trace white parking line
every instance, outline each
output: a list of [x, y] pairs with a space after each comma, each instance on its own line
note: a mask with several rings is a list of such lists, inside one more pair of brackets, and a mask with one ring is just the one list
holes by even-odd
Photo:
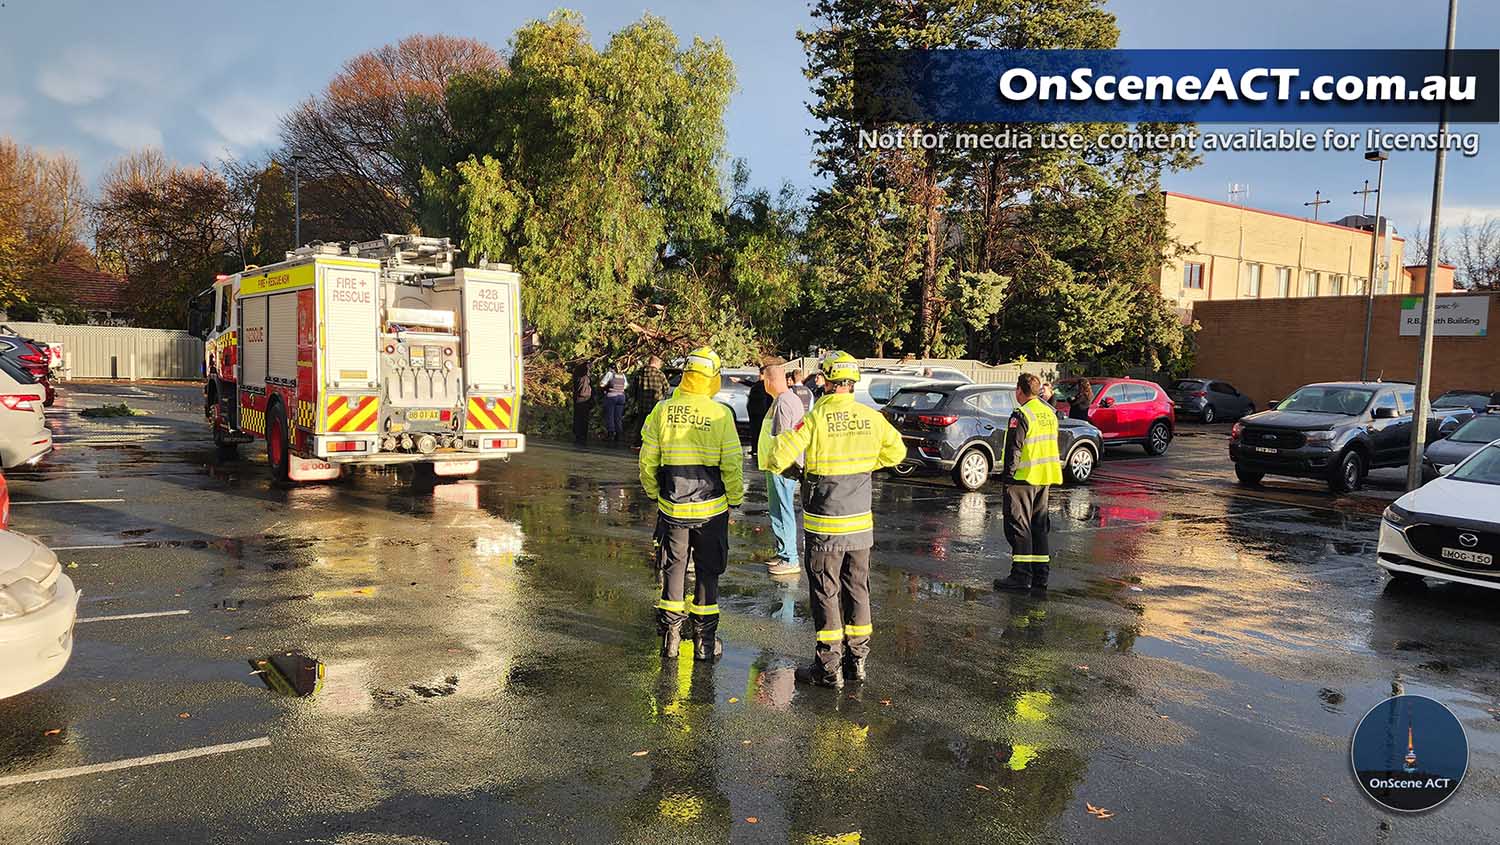
[[256, 739], [131, 758], [104, 763], [58, 769], [34, 773], [0, 777], [0, 787], [54, 780], [176, 761], [264, 747], [271, 745], [269, 737], [262, 736]]
[[77, 618], [75, 622], [79, 624], [93, 622], [125, 620], [184, 615], [190, 614], [191, 610], [178, 610], [155, 612], [149, 612], [92, 617]]
[[11, 501], [12, 506], [29, 505], [83, 504], [110, 503], [118, 503], [126, 501], [122, 498], [92, 498], [90, 499], [54, 500], [20, 501]]

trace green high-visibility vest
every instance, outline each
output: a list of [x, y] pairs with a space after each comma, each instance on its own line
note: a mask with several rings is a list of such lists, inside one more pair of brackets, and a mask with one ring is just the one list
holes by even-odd
[[1014, 470], [1014, 479], [1035, 486], [1058, 485], [1062, 483], [1062, 474], [1058, 443], [1058, 417], [1056, 411], [1038, 398], [1034, 397], [1018, 409], [1027, 421], [1027, 435], [1021, 446], [1018, 462]]

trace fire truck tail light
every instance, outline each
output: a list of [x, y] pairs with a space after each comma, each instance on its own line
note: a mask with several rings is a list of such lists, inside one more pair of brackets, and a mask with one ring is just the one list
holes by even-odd
[[442, 422], [447, 422], [451, 421], [452, 415], [452, 410], [441, 410], [439, 414], [440, 420]]
[[517, 443], [516, 438], [495, 438], [484, 441], [484, 447], [494, 449], [507, 449], [516, 447]]
[[349, 440], [351, 441], [335, 441], [327, 443], [327, 448], [329, 452], [356, 452], [365, 451], [366, 447], [365, 442], [361, 441]]

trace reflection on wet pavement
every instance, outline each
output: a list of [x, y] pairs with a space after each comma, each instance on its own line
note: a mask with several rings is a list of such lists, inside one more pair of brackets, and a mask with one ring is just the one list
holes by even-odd
[[305, 697], [314, 695], [321, 690], [324, 678], [324, 666], [320, 661], [297, 652], [284, 652], [248, 661], [267, 688], [281, 695], [293, 697]]

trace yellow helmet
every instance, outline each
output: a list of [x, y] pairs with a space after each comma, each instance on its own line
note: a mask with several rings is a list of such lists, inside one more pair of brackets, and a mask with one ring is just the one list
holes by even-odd
[[836, 351], [824, 358], [820, 366], [822, 373], [829, 382], [847, 381], [852, 382], [858, 381], [860, 376], [859, 363], [853, 356], [841, 351]]
[[696, 373], [715, 380], [719, 377], [722, 364], [720, 358], [711, 348], [704, 346], [696, 349], [689, 353], [683, 369], [685, 373]]

